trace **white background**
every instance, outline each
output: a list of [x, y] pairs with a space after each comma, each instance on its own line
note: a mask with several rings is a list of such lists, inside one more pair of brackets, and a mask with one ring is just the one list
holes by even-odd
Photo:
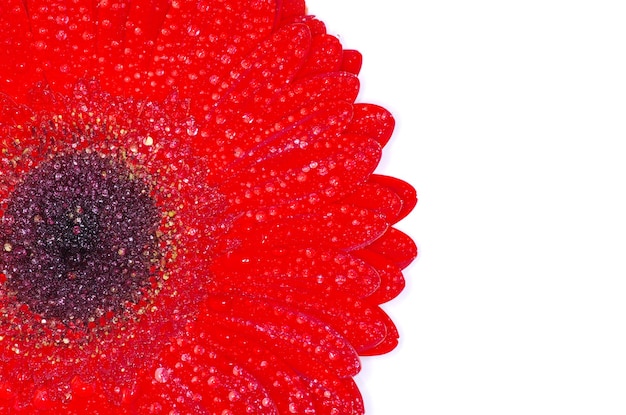
[[338, 35], [346, 47], [358, 49], [364, 54], [361, 101], [379, 103], [394, 112], [398, 125], [393, 142], [387, 147], [380, 171], [406, 179], [417, 188], [420, 200], [413, 214], [399, 226], [417, 240], [422, 255], [407, 271], [408, 289], [386, 308], [402, 330], [401, 346], [388, 356], [364, 359], [365, 368], [358, 381], [365, 396], [368, 415], [508, 414], [626, 414], [626, 1], [535, 0], [505, 1], [308, 0], [309, 11], [327, 23], [328, 32]]

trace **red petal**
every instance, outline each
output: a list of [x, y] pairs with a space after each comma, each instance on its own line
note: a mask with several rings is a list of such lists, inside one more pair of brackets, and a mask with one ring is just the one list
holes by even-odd
[[232, 211], [255, 209], [266, 212], [273, 207], [290, 204], [300, 200], [314, 200], [318, 204], [337, 199], [352, 191], [367, 179], [379, 162], [381, 150], [378, 143], [365, 137], [347, 136], [337, 136], [327, 140], [321, 140], [302, 148], [297, 148], [290, 151], [242, 170], [220, 187], [220, 192], [227, 197]]
[[262, 415], [277, 415], [278, 411], [267, 392], [257, 379], [217, 348], [213, 348], [211, 343], [191, 337], [181, 337], [172, 340], [171, 344], [164, 351], [153, 368], [150, 379], [145, 380], [141, 387], [141, 393], [137, 403], [138, 413], [145, 414], [196, 413], [213, 413], [217, 414], [228, 413], [239, 414], [252, 413]]
[[379, 289], [369, 297], [368, 301], [377, 304], [382, 304], [396, 297], [402, 291], [405, 286], [405, 281], [401, 269], [387, 258], [374, 252], [367, 250], [359, 250], [352, 253], [357, 257], [365, 261], [376, 270], [381, 280]]
[[342, 379], [328, 374], [324, 379], [311, 379], [308, 386], [312, 389], [316, 406], [316, 414], [323, 415], [334, 415], [338, 414], [345, 415], [361, 415], [365, 413], [361, 394], [356, 385], [352, 379]]
[[314, 286], [305, 288], [294, 286], [285, 280], [266, 285], [250, 284], [237, 284], [232, 281], [224, 279], [220, 282], [214, 282], [215, 291], [219, 293], [228, 293], [232, 296], [244, 296], [287, 306], [316, 318], [330, 326], [345, 338], [359, 354], [380, 344], [387, 337], [386, 319], [382, 310], [354, 297], [316, 290]]
[[37, 71], [37, 67], [32, 60], [32, 37], [27, 14], [22, 1], [18, 0], [5, 0], [0, 3], [0, 91], [9, 95], [20, 102], [24, 102], [26, 92], [36, 83], [43, 80], [41, 72]]
[[362, 207], [384, 215], [385, 219], [390, 223], [394, 223], [402, 208], [402, 201], [399, 196], [390, 189], [374, 182], [370, 179], [354, 193], [343, 200], [344, 202]]
[[359, 354], [371, 349], [383, 342], [387, 335], [387, 330], [382, 310], [365, 302], [349, 297], [340, 297], [325, 293], [319, 293], [295, 289], [285, 284], [275, 284], [271, 286], [260, 288], [248, 285], [235, 290], [254, 297], [268, 299], [290, 306], [322, 321], [331, 327], [344, 337]]
[[232, 331], [222, 330], [210, 322], [201, 318], [198, 322], [198, 327], [212, 327], [211, 333], [206, 333], [206, 337], [199, 338], [199, 343], [206, 344], [206, 351], [215, 350], [236, 362], [255, 377], [264, 387], [267, 391], [269, 396], [281, 414], [293, 413], [304, 414], [313, 412], [313, 401], [301, 376], [285, 363], [278, 354], [273, 354], [252, 340]]
[[[126, 93], [136, 97], [149, 97], [154, 92], [159, 80], [150, 83], [145, 75], [149, 72], [154, 56], [156, 40], [161, 30], [165, 16], [169, 9], [171, 1], [167, 0], [132, 0], [124, 27], [124, 33], [120, 40], [120, 45], [114, 44], [115, 40], [112, 36], [109, 49], [106, 42], [99, 42], [102, 62], [100, 80], [106, 85], [106, 89], [119, 94]], [[106, 31], [106, 25], [100, 24], [99, 31]]]
[[236, 148], [234, 156], [239, 160], [229, 166], [228, 173], [247, 169], [257, 162], [276, 157], [285, 157], [285, 153], [298, 149], [302, 149], [317, 141], [338, 135], [344, 129], [352, 116], [352, 105], [345, 102], [320, 102], [300, 109], [296, 112], [277, 121], [261, 134], [254, 135], [254, 141], [255, 146], [245, 149], [241, 147]]
[[354, 116], [351, 124], [346, 131], [361, 135], [366, 135], [378, 141], [382, 147], [388, 142], [395, 126], [395, 121], [390, 113], [384, 108], [371, 104], [357, 104], [354, 108]]
[[293, 249], [289, 248], [284, 250], [264, 251], [255, 250], [251, 251], [239, 251], [235, 254], [216, 258], [211, 265], [211, 273], [217, 284], [226, 283], [232, 287], [240, 287], [246, 285], [253, 285], [259, 287], [287, 284], [291, 287], [305, 291], [327, 292], [344, 296], [349, 295], [359, 298], [367, 297], [376, 291], [380, 285], [380, 278], [377, 272], [368, 263], [349, 254], [336, 251], [308, 249]]
[[259, 138], [247, 132], [254, 128], [253, 122], [263, 122], [256, 119], [258, 105], [262, 105], [276, 94], [276, 89], [291, 81], [296, 71], [303, 63], [310, 43], [310, 33], [304, 25], [293, 25], [281, 29], [249, 56], [233, 69], [233, 73], [222, 77], [212, 77], [215, 86], [211, 87], [214, 92], [205, 97], [207, 101], [206, 105], [212, 109], [206, 117], [206, 121], [199, 134], [206, 142], [206, 149], [212, 153], [215, 166], [212, 170], [219, 170], [231, 163], [243, 152], [258, 144]]
[[278, 0], [277, 3], [278, 3], [277, 7], [279, 15], [278, 21], [285, 22], [291, 21], [298, 16], [304, 15], [306, 11], [305, 0]]
[[342, 71], [346, 71], [358, 75], [361, 69], [362, 63], [362, 55], [358, 51], [354, 50], [344, 50], [343, 53], [341, 68]]
[[385, 234], [371, 244], [366, 249], [377, 253], [389, 259], [402, 269], [409, 265], [414, 260], [417, 255], [417, 248], [412, 239], [402, 232], [394, 228], [389, 228]]
[[360, 369], [360, 362], [357, 354], [346, 340], [326, 324], [306, 314], [283, 305], [269, 303], [268, 301], [249, 299], [241, 297], [221, 297], [214, 294], [210, 300], [206, 314], [215, 324], [219, 324], [253, 338], [273, 353], [281, 356], [292, 367], [309, 378], [316, 378], [326, 371], [330, 371], [340, 377], [354, 376]]
[[320, 36], [326, 34], [326, 27], [324, 23], [313, 16], [309, 15], [298, 15], [300, 16], [295, 16], [288, 21], [292, 24], [295, 23], [301, 23], [306, 25], [310, 30], [312, 36]]
[[96, 22], [96, 26], [94, 40], [96, 47], [96, 53], [98, 58], [94, 75], [97, 75], [103, 87], [108, 90], [118, 92], [116, 86], [119, 86], [119, 80], [115, 78], [123, 78], [120, 73], [123, 68], [120, 64], [120, 57], [124, 55], [126, 24], [131, 7], [130, 0], [120, 0], [116, 1], [110, 1], [98, 2], [95, 12]]
[[[210, 103], [214, 94], [222, 95], [221, 83], [230, 80], [230, 74], [241, 71], [240, 63], [246, 55], [271, 33], [276, 15], [276, 9], [273, 1], [261, 1], [233, 0], [228, 2], [218, 1], [179, 1], [171, 2], [171, 7], [166, 15], [155, 46], [156, 52], [148, 76], [149, 81], [147, 85], [153, 92], [150, 98], [163, 97], [175, 86], [183, 97], [194, 97], [192, 104], [202, 107], [203, 103], [202, 95], [206, 95]], [[151, 80], [157, 82], [153, 90], [151, 87]], [[263, 62], [269, 64], [263, 68], [270, 71], [269, 62]], [[220, 84], [213, 83], [215, 79], [221, 79]]]
[[[339, 73], [330, 75], [322, 75], [286, 84], [280, 80], [271, 85], [283, 84], [282, 87], [266, 91], [253, 90], [238, 94], [240, 101], [244, 95], [249, 97], [247, 101], [240, 102], [236, 105], [228, 105], [215, 116], [213, 120], [202, 128], [201, 136], [206, 140], [206, 149], [211, 151], [214, 167], [209, 167], [216, 177], [215, 181], [220, 182], [235, 172], [247, 169], [254, 161], [264, 157], [274, 156], [280, 151], [300, 146], [300, 142], [304, 144], [337, 132], [344, 128], [352, 114], [351, 104], [358, 92], [358, 81], [354, 76]], [[225, 165], [239, 162], [236, 169], [224, 170]], [[242, 164], [245, 158], [247, 164]]]
[[310, 51], [309, 56], [298, 77], [305, 77], [318, 74], [338, 71], [341, 67], [342, 59], [342, 47], [338, 39], [331, 35], [323, 34], [313, 38]]
[[44, 70], [44, 75], [48, 83], [53, 86], [56, 91], [70, 92], [78, 78], [84, 77], [93, 72], [95, 52], [95, 11], [90, 2], [80, 4], [76, 2], [41, 0], [32, 0], [27, 3], [33, 37], [34, 51], [34, 58], [38, 66]]
[[417, 202], [417, 197], [415, 189], [409, 184], [399, 179], [390, 176], [372, 175], [370, 181], [377, 183], [390, 189], [400, 197], [402, 201], [402, 207], [399, 213], [394, 219], [392, 223], [395, 223], [402, 219], [412, 211]]
[[311, 107], [312, 103], [322, 103], [336, 101], [340, 101], [349, 103], [353, 103], [357, 96], [359, 91], [359, 81], [357, 77], [351, 74], [339, 72], [319, 75], [296, 80], [280, 89], [268, 104], [267, 108], [260, 107], [259, 109], [267, 119], [267, 128], [270, 128], [274, 123], [282, 120], [288, 116], [294, 116], [299, 110]]
[[380, 355], [385, 354], [390, 352], [396, 348], [398, 344], [399, 334], [395, 325], [391, 319], [381, 310], [381, 323], [385, 324], [387, 333], [387, 335], [384, 340], [375, 346], [371, 348], [360, 353], [363, 356], [369, 356]]
[[284, 218], [274, 221], [258, 223], [258, 218], [251, 219], [243, 218], [235, 224], [223, 241], [226, 246], [238, 244], [243, 248], [257, 249], [261, 247], [269, 248], [288, 247], [326, 247], [332, 249], [349, 250], [356, 249], [368, 245], [384, 233], [387, 228], [387, 223], [378, 215], [368, 210], [346, 205], [332, 205], [319, 212]]

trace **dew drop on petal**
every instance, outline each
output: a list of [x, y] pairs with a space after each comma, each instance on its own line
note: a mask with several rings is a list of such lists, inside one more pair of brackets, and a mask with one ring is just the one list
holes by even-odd
[[193, 352], [197, 355], [203, 355], [205, 353], [205, 349], [204, 347], [200, 345], [196, 345], [193, 350]]
[[165, 383], [169, 380], [170, 372], [167, 368], [160, 367], [155, 370], [154, 377], [157, 382], [161, 383]]
[[201, 31], [199, 27], [194, 25], [190, 25], [188, 26], [187, 27], [187, 34], [190, 36], [195, 37], [199, 36]]

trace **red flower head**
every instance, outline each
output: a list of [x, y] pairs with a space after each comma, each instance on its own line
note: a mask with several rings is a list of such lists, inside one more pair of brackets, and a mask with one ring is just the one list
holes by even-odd
[[404, 286], [401, 271], [416, 256], [416, 247], [408, 237], [391, 226], [410, 212], [416, 200], [413, 188], [398, 179], [372, 174], [395, 124], [389, 113], [376, 105], [356, 103], [360, 54], [343, 48], [316, 18], [306, 15], [302, 0], [4, 0], [0, 5], [0, 290], [0, 412], [4, 414], [362, 414], [363, 404], [352, 378], [360, 370], [359, 356], [387, 353], [397, 344], [397, 329], [378, 305], [395, 297]]

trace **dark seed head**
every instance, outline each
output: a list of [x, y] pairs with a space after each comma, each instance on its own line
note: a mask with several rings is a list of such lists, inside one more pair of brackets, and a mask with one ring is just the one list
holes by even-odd
[[119, 309], [126, 301], [136, 301], [141, 295], [142, 289], [149, 283], [151, 268], [158, 255], [156, 232], [160, 217], [147, 185], [140, 179], [136, 178], [128, 167], [119, 161], [96, 153], [81, 152], [59, 155], [41, 164], [26, 175], [11, 195], [4, 216], [0, 235], [3, 245], [0, 251], [0, 263], [7, 277], [7, 287], [14, 292], [18, 301], [28, 305], [31, 310], [47, 318], [56, 318], [65, 322], [73, 321], [82, 322]]

